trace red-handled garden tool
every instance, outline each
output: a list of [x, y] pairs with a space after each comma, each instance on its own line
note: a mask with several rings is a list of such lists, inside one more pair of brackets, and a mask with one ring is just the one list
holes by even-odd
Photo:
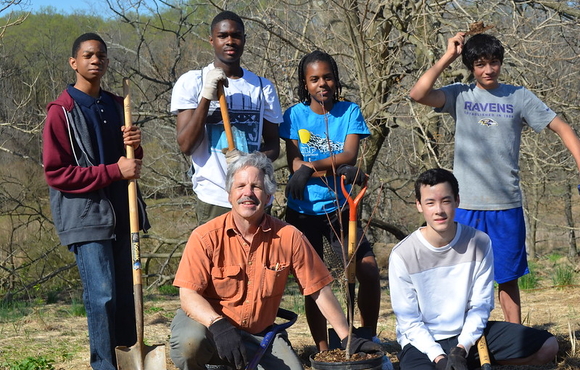
[[355, 296], [356, 268], [356, 257], [355, 257], [358, 239], [357, 236], [357, 208], [367, 190], [368, 175], [365, 175], [364, 181], [361, 189], [354, 199], [352, 198], [350, 193], [346, 190], [345, 181], [346, 176], [342, 175], [341, 178], [341, 185], [342, 191], [349, 205], [348, 243], [346, 265], [346, 274], [348, 285], [348, 290], [350, 306], [348, 314], [349, 318], [349, 324], [352, 326], [354, 310]]

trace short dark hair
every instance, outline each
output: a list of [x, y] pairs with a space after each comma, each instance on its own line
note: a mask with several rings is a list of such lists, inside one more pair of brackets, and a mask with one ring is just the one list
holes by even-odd
[[235, 13], [231, 11], [223, 11], [221, 12], [215, 16], [211, 23], [210, 28], [210, 34], [212, 33], [214, 28], [216, 24], [221, 22], [225, 20], [230, 20], [235, 22], [239, 24], [244, 32], [245, 32], [245, 27], [243, 22], [241, 18]]
[[75, 58], [80, 48], [80, 46], [83, 42], [88, 41], [94, 40], [99, 42], [102, 43], [105, 49], [105, 53], [107, 50], [107, 46], [103, 39], [98, 35], [95, 33], [85, 33], [78, 37], [77, 38], [73, 43], [72, 50], [72, 57]]
[[489, 59], [497, 58], [503, 64], [505, 50], [501, 42], [494, 36], [481, 33], [483, 34], [477, 34], [468, 39], [463, 46], [462, 57], [463, 64], [472, 72], [474, 68], [474, 64], [477, 60], [482, 58]]
[[336, 88], [334, 100], [338, 101], [341, 93], [342, 87], [340, 82], [337, 64], [334, 58], [330, 54], [318, 50], [316, 50], [304, 56], [299, 63], [298, 68], [298, 83], [297, 90], [300, 101], [309, 105], [310, 100], [309, 93], [305, 86], [306, 84], [306, 69], [309, 64], [320, 61], [329, 63], [331, 67], [336, 83]]
[[415, 192], [416, 200], [420, 202], [421, 200], [421, 186], [434, 186], [438, 184], [448, 182], [450, 185], [456, 201], [459, 196], [459, 187], [458, 182], [456, 178], [453, 173], [447, 170], [440, 168], [433, 168], [435, 169], [430, 169], [420, 174], [415, 183]]

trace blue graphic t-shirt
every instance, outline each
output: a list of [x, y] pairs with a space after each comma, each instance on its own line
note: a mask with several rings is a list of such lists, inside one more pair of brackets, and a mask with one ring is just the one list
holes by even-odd
[[[358, 105], [351, 102], [336, 102], [330, 112], [324, 115], [315, 114], [308, 105], [300, 102], [286, 110], [283, 122], [280, 126], [280, 138], [285, 139], [296, 140], [304, 161], [310, 162], [327, 158], [342, 152], [347, 135], [352, 134], [358, 134], [361, 139], [366, 138], [370, 133]], [[289, 197], [288, 202], [288, 207], [301, 213], [313, 215], [320, 215], [331, 212], [337, 209], [339, 204], [344, 204], [345, 199], [340, 188], [340, 183], [335, 183], [335, 177], [316, 177], [309, 180], [305, 190], [304, 199], [300, 201]]]

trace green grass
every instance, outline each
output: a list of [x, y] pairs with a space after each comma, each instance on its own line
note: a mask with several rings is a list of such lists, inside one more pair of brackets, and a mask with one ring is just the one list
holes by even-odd
[[552, 253], [547, 256], [548, 261], [555, 265], [556, 263], [562, 259], [562, 255], [557, 253]]
[[530, 271], [530, 273], [523, 276], [518, 279], [518, 284], [520, 289], [525, 290], [529, 290], [537, 288], [539, 284], [539, 279], [537, 275], [534, 271]]
[[17, 361], [7, 361], [0, 363], [0, 368], [10, 370], [55, 370], [53, 363], [56, 361], [47, 358], [43, 356], [38, 356], [36, 357], [26, 357], [25, 359]]
[[179, 288], [176, 287], [172, 285], [163, 285], [158, 287], [158, 290], [160, 294], [175, 296], [178, 296], [179, 294]]
[[573, 284], [575, 279], [575, 275], [573, 267], [569, 265], [559, 265], [555, 267], [552, 276], [552, 281], [555, 286], [563, 287], [568, 286]]
[[86, 310], [84, 304], [81, 300], [73, 299], [71, 303], [70, 310], [71, 315], [74, 316], [86, 316]]
[[149, 314], [156, 313], [164, 311], [164, 309], [160, 307], [152, 306], [145, 308], [145, 312]]
[[27, 315], [32, 311], [32, 309], [27, 301], [0, 301], [0, 322], [10, 322]]
[[533, 261], [529, 261], [529, 269], [530, 273], [523, 276], [518, 279], [518, 285], [520, 289], [525, 290], [536, 289], [539, 285], [539, 277], [537, 273], [537, 264]]

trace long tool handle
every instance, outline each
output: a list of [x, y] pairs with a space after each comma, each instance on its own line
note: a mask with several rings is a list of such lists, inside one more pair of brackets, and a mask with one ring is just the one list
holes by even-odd
[[354, 310], [355, 294], [356, 272], [356, 259], [355, 255], [357, 247], [357, 208], [367, 189], [367, 183], [368, 177], [366, 178], [362, 188], [357, 196], [353, 199], [347, 190], [345, 184], [345, 178], [344, 174], [341, 178], [341, 189], [349, 205], [349, 229], [348, 240], [346, 274], [348, 285], [350, 308], [348, 312], [349, 314], [349, 323], [351, 327], [354, 320], [353, 314]]
[[[142, 347], [143, 343], [144, 321], [143, 314], [142, 283], [140, 255], [139, 218], [137, 195], [137, 181], [134, 179], [128, 181], [129, 216], [130, 222], [132, 257], [132, 271], [135, 311], [137, 338], [137, 345]], [[124, 109], [125, 127], [130, 128], [132, 124], [131, 108], [130, 83], [128, 78], [123, 78], [124, 105]], [[126, 145], [126, 156], [130, 159], [134, 159], [134, 148], [130, 145]]]
[[235, 144], [232, 131], [227, 104], [226, 97], [224, 91], [223, 83], [219, 81], [218, 86], [218, 94], [220, 109], [221, 114], [227, 141], [228, 143], [228, 149], [231, 150], [235, 149]]
[[481, 368], [483, 370], [491, 370], [491, 362], [488, 350], [486, 339], [484, 335], [483, 335], [478, 339], [477, 343], [477, 347], [480, 360]]
[[355, 263], [351, 263], [354, 259], [354, 254], [356, 250], [357, 238], [356, 232], [357, 226], [357, 208], [365, 193], [368, 187], [367, 188], [368, 175], [366, 178], [358, 195], [353, 199], [347, 190], [345, 184], [345, 177], [344, 174], [341, 178], [341, 189], [349, 205], [349, 225], [348, 256], [347, 279], [349, 283], [355, 283]]

